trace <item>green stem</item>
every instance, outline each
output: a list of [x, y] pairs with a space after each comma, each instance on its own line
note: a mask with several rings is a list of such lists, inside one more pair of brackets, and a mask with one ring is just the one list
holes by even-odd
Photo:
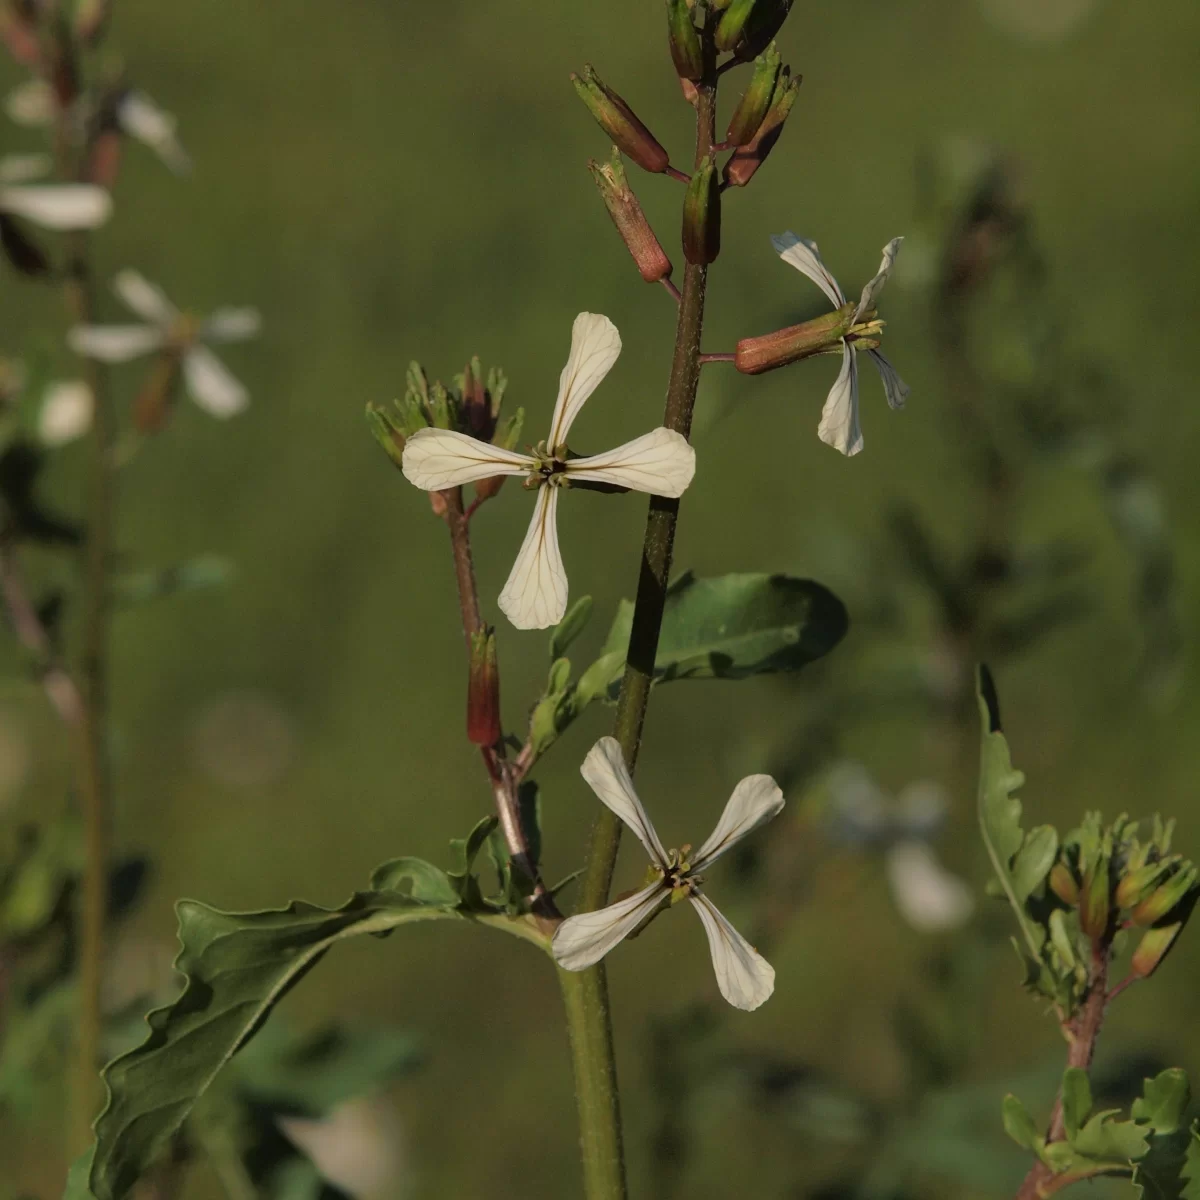
[[[574, 1066], [587, 1200], [623, 1200], [627, 1195], [611, 1020], [604, 966], [600, 964], [576, 975], [560, 971]], [[631, 771], [635, 766], [647, 708], [664, 609], [680, 501], [651, 496], [626, 668], [619, 697], [615, 733]], [[701, 369], [700, 342], [707, 284], [707, 267], [688, 263], [685, 271], [663, 425], [688, 437]], [[581, 912], [601, 908], [607, 901], [620, 842], [621, 822], [602, 806], [591, 833], [579, 905]], [[715, 140], [716, 86], [715, 77], [698, 87], [696, 165], [709, 154]]]

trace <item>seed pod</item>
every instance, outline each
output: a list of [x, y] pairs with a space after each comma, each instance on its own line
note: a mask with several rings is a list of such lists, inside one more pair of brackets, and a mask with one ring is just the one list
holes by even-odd
[[810, 356], [826, 352], [838, 346], [850, 326], [856, 303], [850, 302], [837, 311], [804, 323], [782, 329], [766, 335], [743, 339], [735, 347], [734, 366], [742, 373], [754, 375], [766, 372]]
[[571, 78], [577, 92], [608, 136], [627, 156], [644, 169], [652, 173], [663, 173], [670, 162], [668, 153], [620, 96], [601, 81], [590, 65], [585, 65], [582, 77], [573, 74]]

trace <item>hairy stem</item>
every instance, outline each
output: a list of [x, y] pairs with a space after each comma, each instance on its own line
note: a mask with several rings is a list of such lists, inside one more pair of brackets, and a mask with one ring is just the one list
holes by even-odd
[[[622, 1200], [627, 1194], [611, 1020], [604, 967], [602, 963], [576, 975], [560, 971], [572, 1051], [581, 1133], [585, 1189], [587, 1200]], [[680, 501], [651, 496], [626, 668], [619, 697], [615, 733], [631, 771], [635, 766], [648, 702], [669, 577]], [[700, 341], [707, 282], [707, 267], [690, 263], [686, 266], [679, 306], [675, 343], [663, 424], [688, 437], [700, 374]], [[580, 911], [596, 910], [606, 904], [620, 841], [620, 821], [603, 806], [592, 828], [580, 898]], [[709, 153], [715, 139], [715, 77], [698, 87], [696, 165]]]
[[[1094, 943], [1088, 993], [1079, 1014], [1063, 1028], [1068, 1041], [1067, 1067], [1086, 1070], [1090, 1067], [1104, 1019], [1109, 998], [1107, 985], [1110, 945], [1106, 940]], [[1081, 1177], [1070, 1173], [1057, 1174], [1043, 1162], [1038, 1161], [1029, 1171], [1016, 1196], [1016, 1200], [1043, 1200]], [[1061, 1090], [1053, 1108], [1047, 1135], [1047, 1142], [1061, 1141], [1065, 1135]]]

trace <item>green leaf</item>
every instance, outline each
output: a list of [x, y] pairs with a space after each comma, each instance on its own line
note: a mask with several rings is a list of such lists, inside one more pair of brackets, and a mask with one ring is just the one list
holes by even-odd
[[381, 892], [395, 892], [408, 895], [422, 903], [456, 905], [460, 899], [459, 889], [446, 872], [423, 859], [412, 857], [401, 857], [385, 862], [375, 869], [370, 878], [371, 890]]
[[1080, 1155], [1093, 1160], [1132, 1166], [1134, 1162], [1144, 1157], [1150, 1149], [1144, 1127], [1132, 1121], [1115, 1121], [1110, 1119], [1117, 1110], [1111, 1110], [1094, 1115], [1071, 1141], [1072, 1146]]
[[1062, 1112], [1067, 1140], [1072, 1143], [1082, 1128], [1091, 1110], [1092, 1102], [1090, 1083], [1087, 1072], [1079, 1068], [1067, 1068], [1064, 1074], [1061, 1089]]
[[1171, 1068], [1163, 1071], [1153, 1079], [1144, 1079], [1143, 1096], [1134, 1101], [1131, 1112], [1133, 1120], [1147, 1124], [1157, 1135], [1170, 1134], [1179, 1128], [1190, 1099], [1190, 1088], [1187, 1073], [1180, 1068]]
[[1019, 895], [1011, 864], [1026, 840], [1020, 824], [1022, 804], [1012, 793], [1024, 783], [1024, 774], [1013, 768], [1008, 744], [1001, 731], [998, 701], [990, 672], [981, 664], [977, 681], [977, 697], [982, 726], [978, 807], [981, 830], [993, 869], [1015, 914], [1022, 933], [1034, 959], [1040, 961], [1046, 932], [1027, 915], [1024, 902], [1029, 895]]
[[1151, 1138], [1149, 1152], [1135, 1167], [1133, 1177], [1135, 1191], [1142, 1200], [1200, 1200], [1200, 1133], [1194, 1123], [1190, 1129], [1181, 1127], [1168, 1134], [1156, 1135]]
[[[702, 579], [688, 572], [673, 583], [668, 591], [655, 666], [656, 682], [688, 678], [742, 679], [762, 673], [794, 671], [830, 652], [844, 636], [849, 624], [845, 608], [833, 593], [814, 581], [777, 574], [734, 574]], [[623, 600], [606, 642], [605, 653], [627, 652], [634, 605]]]
[[1044, 825], [1036, 828], [1027, 835], [1012, 864], [1012, 889], [1022, 905], [1044, 881], [1054, 863], [1058, 850], [1058, 833], [1052, 826]]
[[142, 569], [115, 577], [112, 584], [114, 601], [118, 604], [127, 605], [140, 603], [161, 597], [227, 585], [233, 574], [233, 566], [227, 559], [214, 555], [203, 555], [171, 567]]
[[1042, 1139], [1031, 1117], [1021, 1100], [1011, 1093], [1004, 1097], [1002, 1112], [1004, 1128], [1009, 1137], [1024, 1149], [1036, 1152]]
[[562, 658], [575, 640], [583, 631], [591, 617], [594, 602], [590, 595], [584, 595], [574, 602], [568, 609], [562, 620], [550, 635], [549, 654], [552, 661]]
[[[148, 1015], [149, 1035], [142, 1045], [114, 1061], [104, 1071], [110, 1101], [96, 1123], [96, 1150], [87, 1182], [94, 1200], [121, 1200], [177, 1132], [191, 1110], [235, 1053], [255, 1034], [277, 1002], [340, 940], [364, 934], [385, 935], [404, 923], [453, 918], [493, 925], [545, 947], [546, 939], [531, 922], [467, 911], [466, 907], [432, 904], [391, 891], [358, 893], [339, 909], [324, 909], [297, 900], [284, 909], [229, 915], [193, 901], [181, 901], [177, 908], [182, 949], [175, 968], [185, 977], [184, 990], [175, 1002]], [[467, 870], [490, 829], [490, 822], [482, 822], [461, 847]], [[84, 1193], [67, 1191], [71, 1200]]]

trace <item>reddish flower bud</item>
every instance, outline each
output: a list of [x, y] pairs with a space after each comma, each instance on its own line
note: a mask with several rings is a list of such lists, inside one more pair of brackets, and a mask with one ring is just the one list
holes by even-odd
[[467, 715], [467, 736], [472, 743], [482, 746], [493, 746], [502, 739], [498, 666], [494, 629], [485, 628], [471, 635], [471, 644]]
[[669, 155], [622, 98], [603, 83], [589, 64], [584, 67], [582, 77], [572, 74], [571, 78], [577, 92], [611, 140], [631, 159], [644, 169], [652, 173], [662, 173], [669, 164]]
[[610, 216], [644, 280], [653, 283], [671, 274], [672, 265], [651, 228], [635, 195], [628, 184], [618, 150], [615, 149], [610, 163], [600, 164], [591, 159], [588, 166]]
[[1153, 925], [1167, 917], [1186, 903], [1189, 907], [1196, 900], [1198, 872], [1194, 865], [1187, 862], [1132, 910], [1131, 919], [1135, 925], [1146, 926]]
[[798, 360], [838, 348], [852, 321], [856, 303], [851, 301], [838, 310], [810, 321], [757, 337], [743, 339], [736, 344], [734, 361], [736, 369], [743, 373], [754, 375], [787, 365]]
[[111, 191], [115, 186], [119, 170], [122, 152], [122, 144], [119, 131], [108, 127], [97, 134], [89, 149], [86, 176], [88, 181]]
[[1131, 973], [1141, 978], [1148, 978], [1161, 964], [1172, 947], [1183, 927], [1183, 921], [1174, 924], [1150, 929], [1145, 933], [1132, 956], [1131, 965]]
[[720, 251], [721, 219], [721, 200], [714, 159], [710, 154], [697, 167], [689, 183], [684, 203], [682, 237], [685, 259], [694, 264], [708, 264], [715, 260]]
[[15, 61], [22, 66], [35, 67], [39, 64], [41, 53], [37, 25], [38, 12], [28, 0], [8, 0], [0, 14], [0, 36]]
[[435, 516], [445, 519], [448, 511], [448, 505], [445, 492], [441, 491], [432, 491], [428, 493], [431, 509]]
[[1110, 860], [1107, 852], [1102, 851], [1087, 873], [1083, 882], [1079, 910], [1080, 927], [1085, 935], [1095, 942], [1107, 936], [1113, 915], [1111, 906], [1112, 894], [1110, 874]]
[[723, 177], [726, 185], [742, 187], [746, 185], [770, 153], [778, 139], [796, 98], [801, 81], [801, 77], [791, 78], [789, 70], [785, 67], [781, 71], [776, 82], [774, 95], [769, 110], [752, 138], [746, 145], [739, 147], [727, 161], [723, 171]]
[[180, 379], [181, 357], [177, 350], [168, 350], [158, 356], [145, 383], [135, 398], [133, 405], [133, 422], [139, 433], [148, 434], [158, 433], [164, 426], [177, 392]]
[[1050, 872], [1048, 881], [1050, 888], [1059, 899], [1069, 906], [1073, 906], [1078, 903], [1080, 892], [1079, 885], [1071, 869], [1062, 861], [1055, 863]]
[[494, 497], [499, 491], [508, 477], [503, 475], [496, 475], [477, 481], [474, 485], [474, 495], [476, 504], [482, 503]]

